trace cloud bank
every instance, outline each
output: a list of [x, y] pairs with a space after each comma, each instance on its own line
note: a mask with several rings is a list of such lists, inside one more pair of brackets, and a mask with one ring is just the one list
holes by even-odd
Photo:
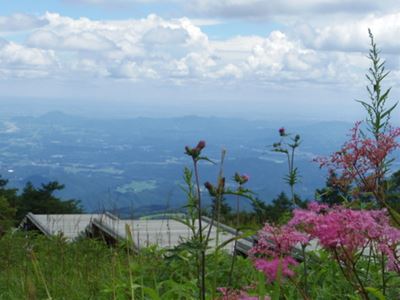
[[[64, 80], [74, 79], [91, 80], [98, 78], [111, 80], [150, 81], [162, 82], [168, 85], [219, 84], [235, 83], [283, 86], [290, 84], [316, 85], [359, 85], [364, 83], [363, 74], [369, 65], [365, 55], [369, 45], [367, 29], [372, 28], [393, 69], [393, 80], [397, 79], [400, 67], [393, 54], [400, 52], [400, 42], [398, 38], [400, 31], [400, 12], [381, 15], [369, 15], [354, 20], [344, 21], [340, 24], [314, 24], [297, 21], [295, 26], [273, 31], [265, 36], [254, 35], [240, 36], [224, 39], [213, 39], [202, 31], [201, 27], [189, 18], [163, 18], [153, 14], [145, 18], [114, 21], [73, 18], [56, 13], [47, 13], [39, 18], [28, 15], [16, 15], [0, 17], [0, 23], [4, 22], [3, 31], [23, 32], [29, 30], [22, 42], [11, 41], [6, 34], [0, 40], [0, 75], [4, 78], [39, 76]], [[204, 0], [195, 2], [204, 9], [216, 9], [220, 6], [243, 7], [253, 3], [256, 7], [260, 1], [253, 0], [243, 1], [239, 0], [218, 2]], [[301, 2], [303, 8], [296, 6], [301, 10], [319, 9], [321, 5], [335, 4], [337, 11], [348, 6], [348, 1], [309, 0]], [[292, 0], [268, 3], [268, 9], [275, 14], [279, 11], [289, 13], [288, 7], [295, 7]]]

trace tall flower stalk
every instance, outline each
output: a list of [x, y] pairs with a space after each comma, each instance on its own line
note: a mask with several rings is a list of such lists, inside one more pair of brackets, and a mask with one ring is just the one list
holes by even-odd
[[300, 146], [301, 141], [300, 140], [300, 135], [297, 134], [293, 137], [287, 133], [284, 127], [279, 129], [279, 134], [282, 139], [278, 142], [273, 144], [273, 151], [285, 154], [287, 158], [288, 168], [288, 174], [284, 178], [285, 182], [289, 185], [291, 194], [291, 198], [293, 205], [297, 206], [295, 193], [294, 188], [297, 183], [298, 183], [299, 179], [298, 168], [294, 165], [295, 157], [295, 153], [296, 149]]
[[333, 154], [328, 158], [321, 158], [317, 159], [321, 166], [327, 166], [330, 170], [339, 174], [338, 183], [349, 186], [353, 185], [353, 198], [358, 200], [373, 198], [378, 205], [387, 209], [392, 218], [392, 220], [400, 226], [400, 216], [390, 205], [386, 200], [386, 186], [384, 182], [392, 161], [389, 155], [400, 146], [396, 139], [400, 136], [400, 128], [395, 128], [390, 125], [390, 120], [391, 114], [397, 105], [397, 103], [388, 107], [387, 103], [391, 88], [384, 90], [382, 87], [382, 83], [389, 73], [385, 68], [385, 62], [380, 57], [380, 50], [378, 49], [371, 32], [369, 29], [370, 43], [369, 58], [371, 65], [366, 76], [369, 84], [366, 88], [370, 99], [366, 101], [359, 100], [367, 113], [367, 117], [365, 122], [367, 131], [363, 131], [361, 127], [361, 122], [357, 122], [352, 130], [349, 140], [343, 145], [341, 149]]
[[199, 160], [208, 160], [208, 158], [201, 156], [201, 151], [205, 148], [206, 144], [205, 141], [200, 141], [195, 148], [191, 148], [188, 146], [185, 147], [185, 153], [192, 158], [193, 163], [195, 180], [196, 186], [197, 197], [196, 202], [197, 206], [198, 224], [199, 227], [198, 232], [198, 237], [200, 246], [199, 269], [199, 299], [204, 300], [206, 299], [205, 269], [206, 260], [205, 255], [206, 247], [204, 243], [204, 238], [202, 216], [202, 208], [201, 193], [199, 176], [198, 165]]
[[237, 253], [237, 245], [240, 229], [240, 197], [239, 193], [247, 192], [243, 187], [245, 183], [247, 183], [249, 179], [249, 176], [245, 174], [241, 175], [239, 173], [235, 173], [234, 177], [234, 181], [238, 184], [238, 188], [237, 189], [238, 195], [236, 195], [236, 226], [234, 248], [232, 257], [230, 270], [229, 275], [228, 286], [231, 286], [232, 279], [234, 267], [236, 259]]

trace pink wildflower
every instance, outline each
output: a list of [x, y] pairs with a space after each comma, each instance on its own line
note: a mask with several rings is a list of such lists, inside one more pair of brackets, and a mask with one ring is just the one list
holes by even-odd
[[400, 230], [391, 226], [388, 215], [386, 210], [354, 210], [340, 206], [330, 208], [325, 205], [321, 205], [316, 203], [310, 203], [307, 210], [301, 209], [295, 209], [293, 218], [288, 225], [302, 230], [309, 235], [311, 239], [316, 239], [323, 248], [332, 251], [341, 259], [348, 259], [352, 257], [357, 253], [369, 247], [377, 247], [378, 250], [388, 258], [388, 269], [395, 271], [400, 273], [400, 251], [398, 247], [400, 244]]
[[321, 167], [327, 167], [331, 170], [335, 170], [339, 174], [339, 178], [335, 179], [338, 186], [347, 186], [355, 181], [361, 186], [364, 191], [374, 191], [377, 187], [377, 180], [383, 178], [385, 170], [382, 166], [389, 154], [396, 150], [400, 145], [396, 140], [400, 135], [400, 128], [389, 128], [387, 132], [379, 134], [377, 138], [369, 138], [362, 134], [360, 127], [361, 123], [357, 121], [351, 132], [349, 141], [345, 142], [341, 149], [327, 158], [318, 158], [314, 160], [319, 163]]
[[305, 234], [298, 231], [293, 227], [289, 226], [275, 227], [267, 223], [264, 227], [258, 234], [258, 243], [250, 250], [250, 254], [253, 258], [255, 267], [267, 276], [268, 281], [273, 282], [276, 278], [279, 267], [281, 267], [282, 273], [282, 277], [290, 277], [294, 275], [293, 271], [290, 267], [296, 266], [297, 262], [291, 257], [292, 252], [296, 245], [308, 243], [308, 238]]
[[271, 257], [280, 257], [286, 255], [290, 255], [295, 246], [300, 243], [306, 244], [308, 242], [308, 238], [305, 234], [298, 231], [293, 227], [289, 226], [275, 227], [267, 223], [266, 223], [263, 229], [258, 232], [258, 242], [251, 251], [251, 253], [256, 254], [260, 254], [265, 255]]
[[289, 256], [282, 258], [273, 258], [272, 260], [260, 259], [256, 259], [254, 263], [255, 268], [263, 272], [266, 276], [268, 281], [271, 282], [275, 281], [277, 279], [279, 267], [281, 270], [281, 277], [291, 277], [295, 275], [294, 271], [290, 268], [298, 265], [297, 261], [293, 258]]

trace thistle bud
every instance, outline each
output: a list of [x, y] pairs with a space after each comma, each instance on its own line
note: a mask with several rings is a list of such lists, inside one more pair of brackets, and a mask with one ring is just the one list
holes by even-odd
[[243, 173], [242, 178], [243, 183], [249, 182], [248, 181], [250, 178], [250, 176], [246, 174], [244, 174]]
[[217, 193], [214, 186], [209, 182], [206, 182], [204, 185], [205, 187], [208, 191], [211, 196], [216, 196], [217, 194]]
[[285, 136], [286, 134], [284, 126], [283, 128], [282, 126], [279, 130], [280, 137], [281, 136]]
[[198, 160], [201, 153], [201, 150], [205, 148], [205, 141], [201, 140], [197, 145], [195, 148], [191, 148], [188, 146], [185, 147], [185, 154], [192, 157], [194, 160]]
[[204, 140], [202, 140], [200, 141], [199, 141], [196, 147], [196, 150], [197, 148], [200, 152], [204, 147], [205, 149], [206, 143]]
[[242, 185], [246, 183], [249, 179], [250, 178], [249, 176], [245, 174], [241, 175], [240, 174], [236, 172], [234, 176], [234, 180], [240, 185]]
[[223, 177], [219, 179], [217, 192], [220, 194], [223, 194], [225, 190], [225, 177]]

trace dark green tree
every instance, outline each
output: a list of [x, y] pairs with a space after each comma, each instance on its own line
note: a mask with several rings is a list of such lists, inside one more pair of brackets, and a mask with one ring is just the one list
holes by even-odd
[[386, 199], [387, 201], [393, 209], [400, 213], [400, 170], [398, 170], [390, 176], [391, 177], [384, 182], [386, 186]]
[[15, 219], [16, 209], [12, 207], [8, 201], [4, 196], [0, 196], [0, 236], [1, 236], [5, 233], [11, 228], [13, 227]]
[[63, 200], [55, 196], [54, 193], [63, 189], [65, 186], [55, 181], [53, 181], [46, 184], [42, 184], [39, 188], [34, 187], [32, 183], [28, 182], [24, 188], [21, 195], [18, 198], [17, 209], [17, 220], [20, 220], [29, 212], [40, 214], [58, 214], [77, 213], [81, 213], [83, 210], [81, 206], [80, 201], [72, 199], [68, 200]]
[[340, 178], [338, 178], [337, 174], [332, 170], [327, 178], [326, 182], [326, 186], [320, 189], [317, 189], [315, 193], [318, 200], [323, 203], [330, 205], [341, 204], [347, 200], [350, 200], [350, 193], [351, 187], [345, 184], [341, 184]]

